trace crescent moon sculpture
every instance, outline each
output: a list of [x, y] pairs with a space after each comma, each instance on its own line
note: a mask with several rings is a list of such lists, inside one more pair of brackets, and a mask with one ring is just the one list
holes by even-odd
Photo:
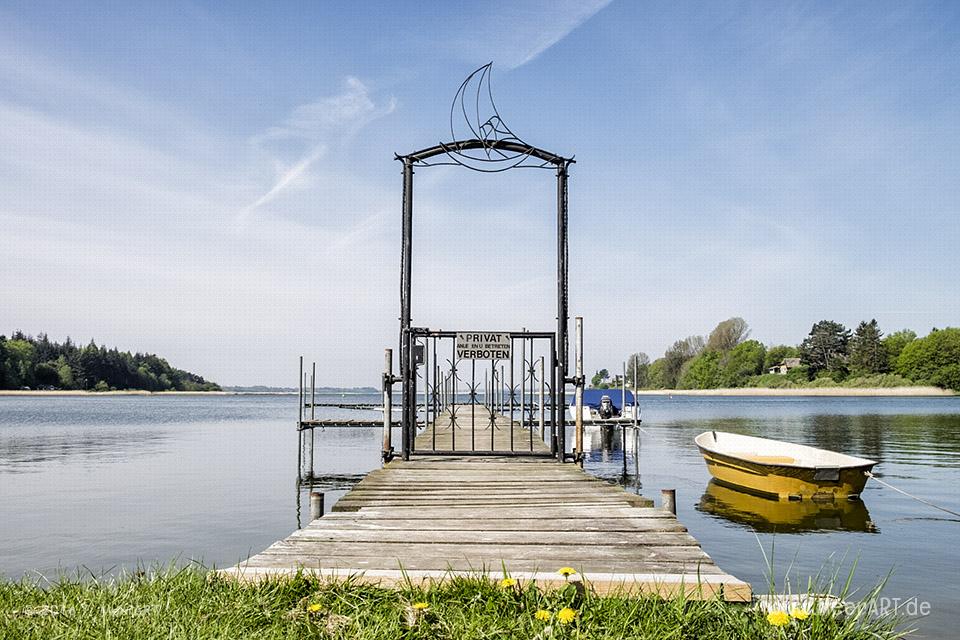
[[[525, 152], [505, 148], [506, 143], [513, 147], [534, 148], [512, 132], [503, 120], [493, 98], [490, 80], [492, 66], [491, 62], [473, 71], [461, 84], [454, 98], [450, 111], [450, 132], [452, 143], [439, 143], [450, 162], [422, 163], [425, 164], [457, 164], [477, 171], [488, 172], [498, 172], [517, 167], [538, 168], [549, 168], [553, 165]], [[481, 143], [471, 145], [467, 148], [466, 142]]]

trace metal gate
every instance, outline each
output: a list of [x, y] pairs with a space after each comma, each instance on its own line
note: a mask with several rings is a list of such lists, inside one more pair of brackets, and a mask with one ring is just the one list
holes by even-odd
[[564, 400], [561, 385], [557, 385], [556, 338], [554, 333], [522, 331], [497, 334], [509, 336], [509, 357], [500, 359], [480, 359], [458, 356], [456, 341], [457, 332], [413, 328], [410, 333], [411, 345], [410, 371], [412, 403], [416, 418], [407, 421], [403, 429], [404, 451], [415, 455], [486, 455], [555, 457], [563, 448], [563, 430], [557, 427], [563, 423]]

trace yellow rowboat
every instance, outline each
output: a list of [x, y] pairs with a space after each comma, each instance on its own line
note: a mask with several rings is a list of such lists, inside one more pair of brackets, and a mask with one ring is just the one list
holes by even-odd
[[877, 462], [813, 447], [769, 439], [722, 432], [710, 431], [698, 435], [695, 440], [711, 474], [719, 483], [757, 495], [784, 500], [832, 500], [858, 497], [866, 483], [867, 474]]
[[700, 511], [753, 529], [760, 532], [785, 533], [801, 533], [838, 530], [875, 533], [877, 529], [871, 518], [867, 508], [862, 500], [842, 500], [821, 502], [812, 500], [794, 501], [765, 498], [724, 486], [713, 479], [708, 484], [698, 506]]

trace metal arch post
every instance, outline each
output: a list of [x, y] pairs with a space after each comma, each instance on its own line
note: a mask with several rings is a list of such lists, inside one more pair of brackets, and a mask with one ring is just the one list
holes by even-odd
[[557, 226], [558, 232], [557, 243], [557, 278], [558, 282], [557, 299], [557, 362], [558, 374], [554, 392], [554, 406], [559, 408], [555, 415], [558, 420], [554, 422], [557, 429], [558, 459], [562, 462], [565, 458], [565, 425], [566, 421], [565, 410], [565, 391], [567, 379], [569, 351], [568, 338], [568, 256], [568, 162], [562, 162], [557, 165]]
[[416, 412], [416, 400], [412, 394], [414, 387], [412, 377], [414, 369], [412, 365], [411, 308], [413, 199], [413, 161], [406, 156], [403, 161], [402, 249], [401, 256], [401, 302], [400, 367], [402, 379], [402, 455], [404, 460], [409, 460], [412, 433], [415, 428]]

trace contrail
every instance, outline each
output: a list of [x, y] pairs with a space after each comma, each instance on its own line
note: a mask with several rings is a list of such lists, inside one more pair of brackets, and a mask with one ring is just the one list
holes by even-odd
[[300, 177], [312, 164], [322, 156], [326, 149], [326, 145], [321, 144], [316, 147], [307, 155], [285, 172], [277, 181], [271, 189], [241, 212], [241, 219], [248, 214], [259, 207], [271, 201], [293, 181]]

